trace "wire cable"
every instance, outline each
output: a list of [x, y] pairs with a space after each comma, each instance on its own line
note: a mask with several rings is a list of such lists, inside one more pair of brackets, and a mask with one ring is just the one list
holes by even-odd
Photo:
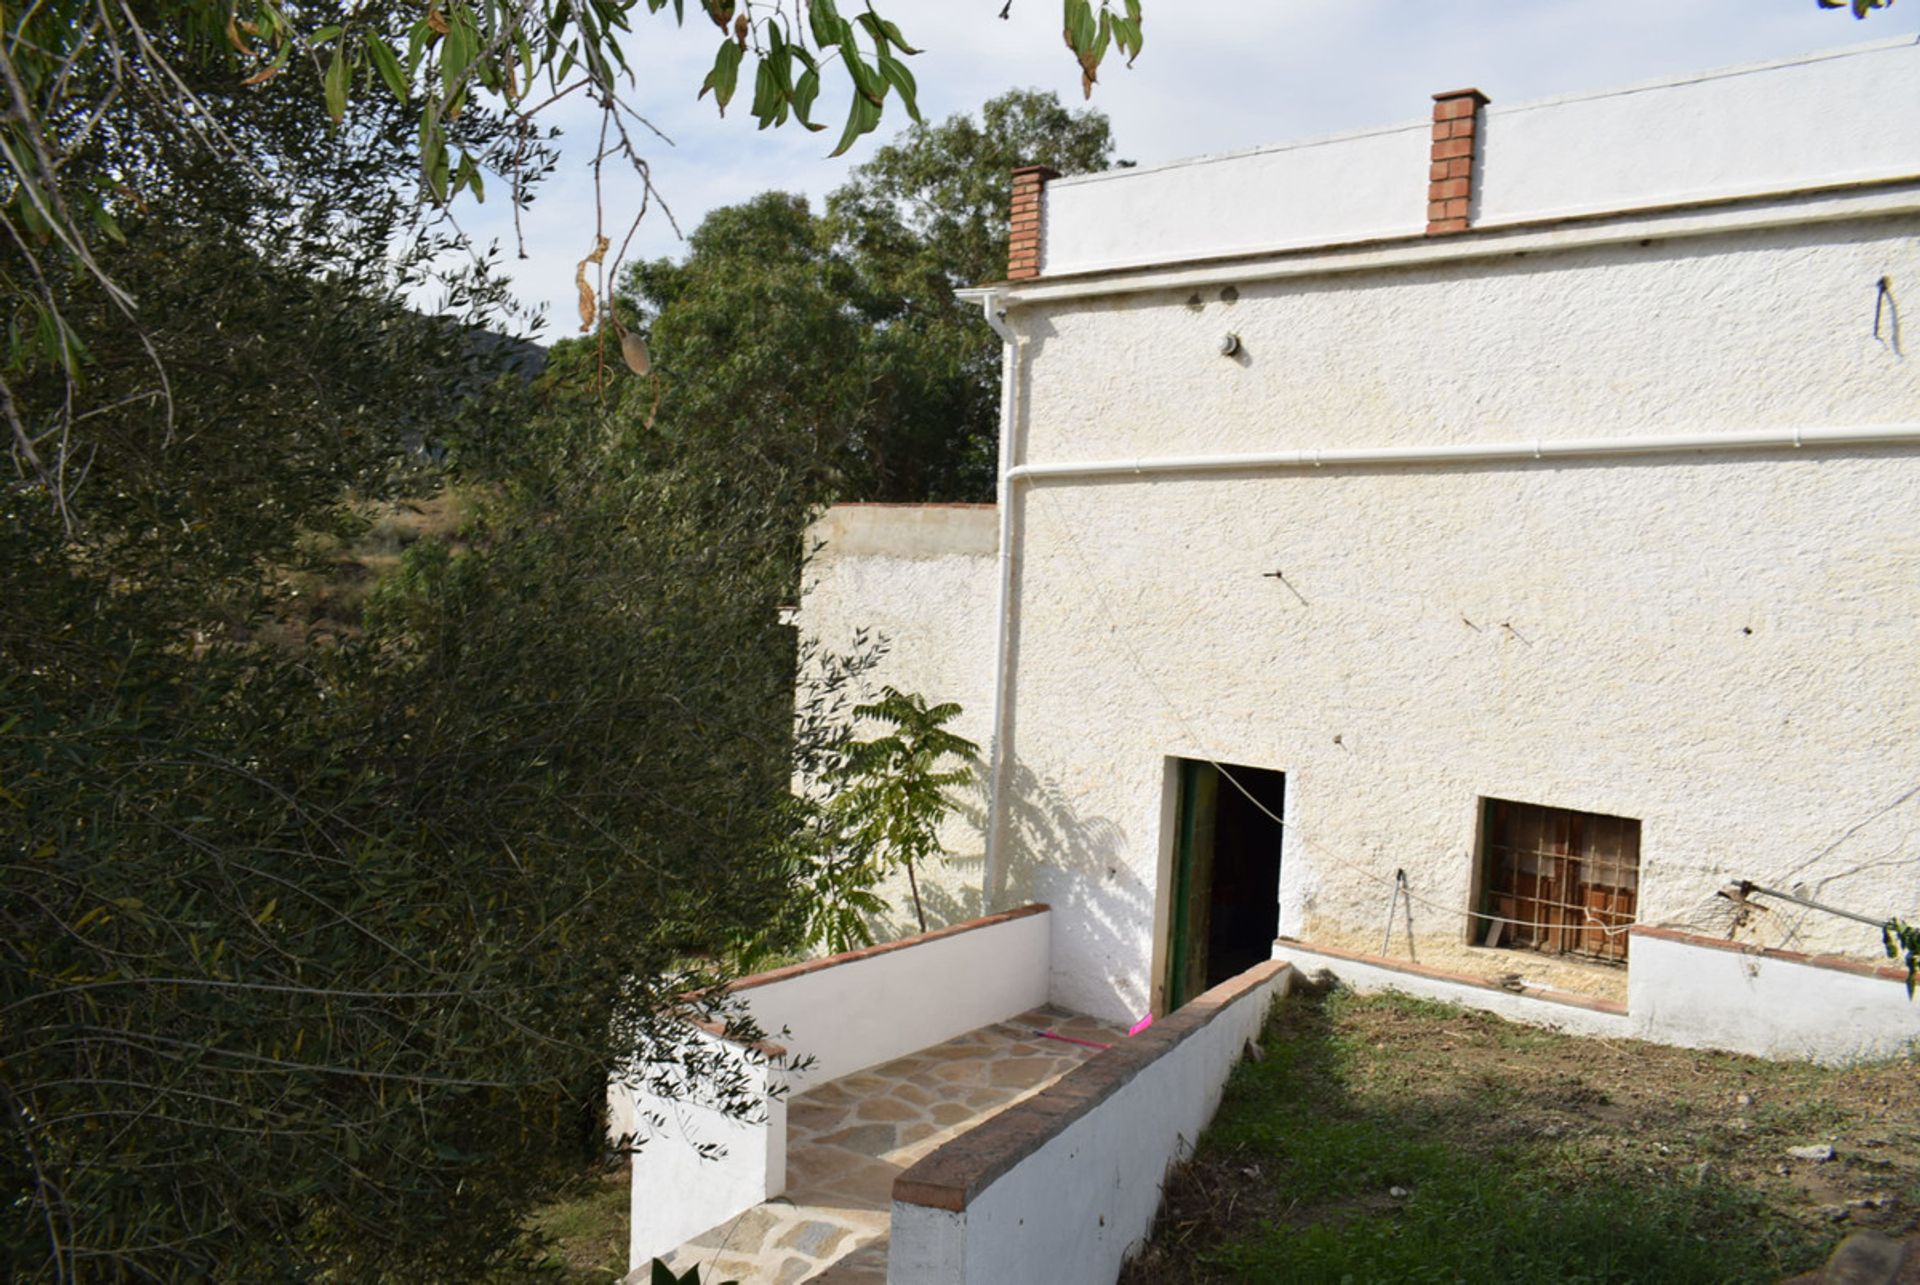
[[[1037, 513], [1056, 530], [1078, 567], [1082, 582], [1089, 587], [1111, 635], [1117, 638], [1138, 676], [1153, 693], [1194, 746], [1204, 747], [1199, 760], [1213, 767], [1260, 812], [1335, 866], [1383, 885], [1394, 886], [1395, 877], [1374, 870], [1327, 846], [1297, 821], [1291, 823], [1276, 814], [1234, 775], [1230, 767], [1206, 748], [1212, 740], [1202, 735], [1155, 677], [1105, 591], [1103, 580], [1081, 547], [1069, 521], [1035, 501], [1036, 493], [1027, 491], [1029, 513]], [[1408, 889], [1404, 895], [1430, 910], [1469, 922], [1493, 922], [1524, 927], [1537, 927], [1536, 921], [1511, 918], [1438, 902]], [[1791, 871], [1796, 874], [1839, 846], [1862, 826], [1920, 795], [1918, 783], [1890, 803], [1846, 831], [1832, 843]], [[1576, 931], [1598, 930], [1611, 938], [1630, 932], [1637, 922], [1611, 927], [1593, 915], [1590, 908], [1563, 903], [1549, 903], [1565, 909], [1579, 910], [1587, 919]], [[1698, 918], [1664, 921], [1665, 925], [1699, 926]], [[1304, 734], [1305, 727], [1283, 725], [1284, 729]]]

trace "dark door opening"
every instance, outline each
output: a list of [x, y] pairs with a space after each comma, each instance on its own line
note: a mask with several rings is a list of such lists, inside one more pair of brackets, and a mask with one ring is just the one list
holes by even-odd
[[1284, 774], [1272, 770], [1195, 760], [1179, 760], [1175, 858], [1166, 993], [1167, 1008], [1177, 1008], [1205, 990], [1270, 957], [1278, 925], [1278, 900], [1284, 808]]

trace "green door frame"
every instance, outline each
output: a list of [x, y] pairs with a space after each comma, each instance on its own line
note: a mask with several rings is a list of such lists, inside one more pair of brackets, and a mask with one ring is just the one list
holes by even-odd
[[1212, 869], [1212, 827], [1216, 815], [1219, 769], [1205, 760], [1183, 759], [1179, 761], [1175, 859], [1168, 940], [1169, 945], [1165, 993], [1168, 1011], [1178, 1009], [1203, 989], [1206, 973], [1207, 927]]

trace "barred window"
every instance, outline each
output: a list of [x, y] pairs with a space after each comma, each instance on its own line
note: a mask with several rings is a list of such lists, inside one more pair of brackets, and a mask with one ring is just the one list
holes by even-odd
[[1475, 938], [1482, 944], [1623, 963], [1628, 958], [1628, 928], [1636, 919], [1640, 840], [1639, 820], [1489, 798], [1482, 800], [1479, 915]]

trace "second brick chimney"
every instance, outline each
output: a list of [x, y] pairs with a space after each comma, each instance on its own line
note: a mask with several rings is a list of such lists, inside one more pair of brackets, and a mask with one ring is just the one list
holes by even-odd
[[1434, 103], [1426, 233], [1430, 236], [1468, 231], [1476, 174], [1478, 133], [1482, 110], [1489, 100], [1480, 90], [1469, 88], [1432, 95]]
[[1058, 176], [1057, 172], [1045, 166], [1029, 166], [1015, 169], [1012, 174], [1012, 198], [1008, 280], [1031, 279], [1040, 276], [1044, 188], [1047, 181]]

